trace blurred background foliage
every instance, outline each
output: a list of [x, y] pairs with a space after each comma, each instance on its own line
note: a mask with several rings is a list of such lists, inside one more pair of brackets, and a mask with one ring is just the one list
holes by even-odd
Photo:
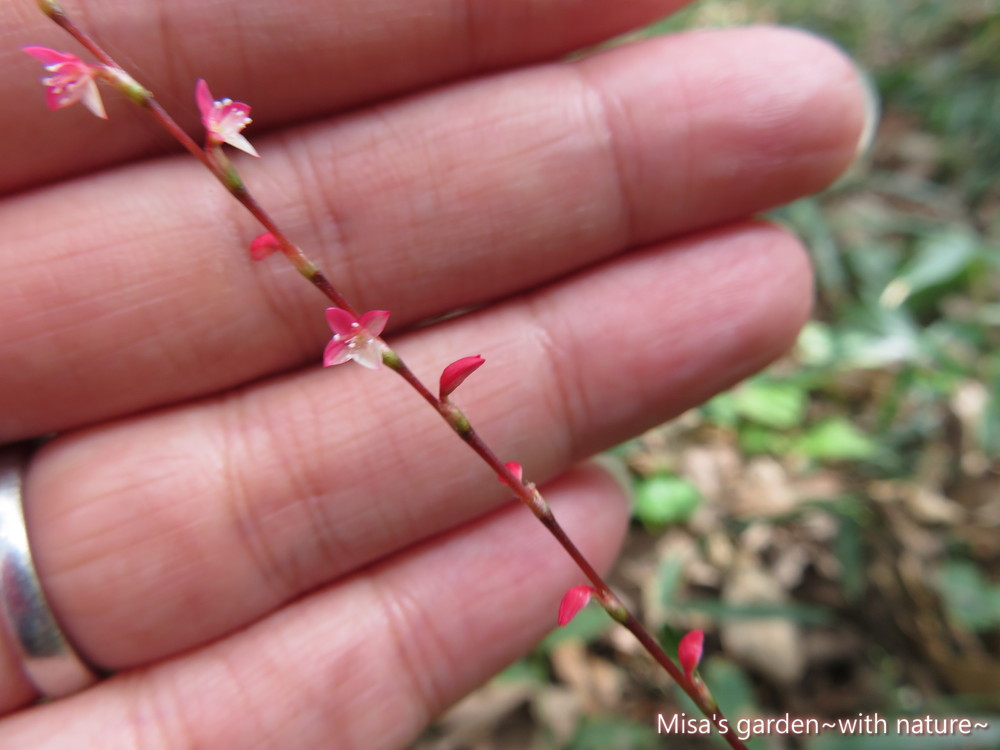
[[[729, 715], [837, 718], [862, 714], [982, 717], [990, 726], [968, 737], [823, 734], [817, 737], [759, 737], [751, 747], [868, 750], [1000, 747], [1000, 405], [994, 397], [1000, 378], [1000, 4], [993, 0], [703, 0], [639, 35], [760, 22], [801, 26], [837, 41], [866, 69], [882, 103], [882, 119], [870, 155], [832, 189], [773, 213], [808, 244], [817, 272], [817, 309], [792, 352], [768, 371], [617, 450], [636, 481], [635, 525], [613, 581], [670, 648], [688, 628], [707, 630], [704, 677]], [[420, 748], [694, 748], [718, 746], [713, 740], [692, 736], [656, 736], [656, 716], [695, 710], [599, 608], [593, 607], [452, 712], [420, 742]]]

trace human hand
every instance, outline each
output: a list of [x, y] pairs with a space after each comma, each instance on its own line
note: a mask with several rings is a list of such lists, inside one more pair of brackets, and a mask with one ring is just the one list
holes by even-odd
[[[425, 405], [388, 372], [319, 368], [326, 302], [276, 259], [252, 265], [244, 250], [260, 229], [194, 161], [165, 152], [170, 143], [133, 106], [107, 91], [108, 124], [77, 108], [49, 115], [37, 89], [38, 65], [16, 48], [25, 43], [68, 48], [64, 37], [26, 3], [0, 6], [8, 73], [1, 86], [4, 147], [0, 316], [0, 443], [61, 432], [29, 462], [24, 494], [36, 566], [61, 626], [86, 661], [116, 675], [76, 695], [25, 711], [35, 696], [8, 636], [0, 652], [0, 747], [400, 747], [441, 710], [532, 646], [554, 623], [556, 603], [579, 574], [535, 522]], [[455, 357], [482, 352], [488, 363], [455, 397], [502, 457], [523, 463], [574, 538], [596, 563], [609, 566], [624, 531], [628, 511], [620, 488], [603, 470], [576, 462], [687, 409], [764, 365], [787, 348], [810, 310], [809, 266], [797, 242], [779, 229], [745, 218], [828, 185], [854, 156], [864, 117], [861, 89], [851, 65], [824, 43], [797, 32], [758, 28], [654, 39], [569, 63], [541, 63], [670, 12], [677, 0], [438, 3], [416, 0], [322, 3], [67, 3], [158, 98], [194, 128], [193, 81], [204, 76], [215, 92], [253, 104], [252, 139], [263, 159], [239, 164], [257, 196], [361, 309], [391, 309], [389, 339], [415, 370], [430, 379]], [[474, 305], [475, 313], [416, 329], [415, 323]]]

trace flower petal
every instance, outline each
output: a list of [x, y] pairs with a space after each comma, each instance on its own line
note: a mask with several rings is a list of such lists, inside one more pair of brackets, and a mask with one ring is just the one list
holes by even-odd
[[596, 592], [591, 586], [581, 585], [569, 589], [564, 596], [560, 604], [558, 615], [558, 622], [559, 626], [566, 626], [576, 615], [590, 600]]
[[326, 309], [325, 313], [328, 324], [333, 332], [347, 339], [354, 337], [359, 331], [355, 325], [357, 322], [353, 315], [340, 308], [335, 307], [331, 307]]
[[479, 355], [465, 357], [450, 364], [444, 369], [440, 378], [439, 397], [442, 401], [458, 387], [462, 382], [486, 361]]
[[231, 133], [222, 141], [255, 157], [261, 157], [255, 149], [245, 137], [238, 133]]
[[379, 339], [373, 338], [362, 341], [356, 341], [356, 345], [352, 352], [352, 357], [354, 361], [363, 366], [370, 369], [377, 370], [381, 369], [383, 362], [383, 354], [385, 347]]
[[371, 336], [376, 337], [380, 335], [384, 329], [390, 315], [390, 311], [378, 310], [374, 310], [362, 314], [358, 320], [359, 325], [367, 331]]
[[327, 345], [324, 352], [323, 361], [323, 366], [327, 367], [341, 364], [351, 359], [353, 352], [349, 347], [347, 341], [340, 338], [334, 337]]
[[47, 87], [45, 93], [46, 104], [49, 109], [54, 111], [72, 104], [76, 101], [75, 97], [66, 95], [66, 92], [58, 92], [51, 87]]
[[214, 108], [214, 101], [206, 81], [203, 79], [198, 79], [196, 86], [196, 102], [200, 111], [203, 124], [206, 130], [213, 130], [210, 124]]
[[70, 53], [66, 53], [42, 46], [24, 46], [21, 50], [36, 58], [47, 67], [67, 63], [77, 63], [84, 64], [80, 58]]
[[96, 81], [92, 79], [83, 87], [81, 98], [82, 102], [92, 114], [102, 119], [108, 119], [100, 94]]

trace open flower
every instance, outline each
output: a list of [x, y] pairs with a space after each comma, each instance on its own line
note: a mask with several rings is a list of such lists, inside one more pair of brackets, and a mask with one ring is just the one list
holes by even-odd
[[225, 143], [256, 157], [260, 156], [241, 132], [251, 122], [249, 105], [229, 99], [214, 100], [205, 80], [199, 79], [196, 85], [196, 99], [206, 131], [206, 140], [209, 147]]
[[46, 89], [46, 103], [50, 109], [55, 110], [80, 101], [95, 115], [103, 119], [108, 118], [95, 80], [102, 70], [101, 66], [90, 65], [74, 55], [39, 46], [26, 46], [23, 51], [39, 60], [52, 75], [43, 78], [42, 82]]
[[390, 313], [382, 310], [369, 311], [356, 318], [350, 313], [340, 308], [332, 307], [326, 309], [326, 318], [334, 335], [324, 351], [323, 366], [331, 366], [343, 363], [351, 359], [370, 369], [381, 369], [382, 357], [387, 347], [378, 337], [384, 329]]

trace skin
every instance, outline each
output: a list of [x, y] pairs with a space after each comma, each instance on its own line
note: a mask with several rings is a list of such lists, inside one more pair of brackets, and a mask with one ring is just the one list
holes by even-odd
[[[278, 258], [252, 264], [245, 249], [260, 229], [210, 177], [129, 104], [105, 89], [108, 123], [77, 107], [49, 114], [37, 84], [38, 65], [18, 49], [31, 43], [78, 51], [27, 2], [0, 4], [5, 76], [0, 83], [0, 131], [4, 132], [0, 320], [0, 383], [0, 443], [60, 432], [32, 459], [26, 479], [28, 526], [41, 579], [64, 630], [88, 661], [116, 675], [73, 697], [38, 706], [9, 641], [0, 640], [0, 746], [41, 748], [392, 748], [405, 746], [442, 710], [533, 646], [553, 626], [559, 599], [581, 576], [544, 531], [398, 377], [348, 364], [325, 371], [317, 365], [327, 337], [323, 299]], [[749, 217], [828, 185], [851, 163], [865, 119], [862, 88], [851, 64], [827, 43], [798, 32], [769, 28], [712, 31], [645, 41], [568, 63], [563, 55], [667, 14], [681, 3], [667, 0], [484, 0], [466, 4], [437, 0], [177, 2], [106, 0], [65, 6], [195, 131], [194, 81], [204, 76], [216, 94], [252, 103], [255, 122], [246, 133], [264, 158], [234, 156], [253, 192], [358, 308], [392, 310], [386, 337], [417, 373], [433, 384], [444, 364], [480, 352], [488, 362], [453, 396], [502, 458], [522, 462], [578, 545], [603, 570], [611, 565], [627, 524], [626, 494], [606, 470], [580, 460], [700, 403], [785, 352], [810, 311], [811, 275], [803, 249], [787, 232]], [[476, 311], [432, 326], [414, 324], [470, 305]]]

